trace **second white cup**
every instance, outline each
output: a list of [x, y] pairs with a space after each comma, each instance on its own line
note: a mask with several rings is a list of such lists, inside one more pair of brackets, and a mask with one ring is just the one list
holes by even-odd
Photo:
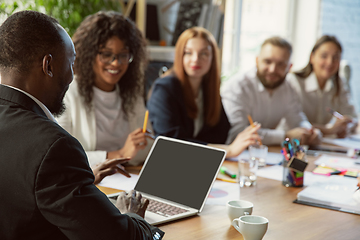
[[243, 200], [232, 200], [227, 202], [227, 213], [229, 218], [231, 222], [235, 219], [240, 217], [244, 215], [251, 215], [252, 213], [253, 207], [253, 203]]
[[241, 233], [244, 239], [245, 240], [262, 240], [262, 239], [266, 232], [268, 228], [268, 222], [269, 222], [267, 218], [260, 216], [255, 216], [245, 215], [247, 216], [242, 216], [233, 220], [232, 223], [236, 230]]

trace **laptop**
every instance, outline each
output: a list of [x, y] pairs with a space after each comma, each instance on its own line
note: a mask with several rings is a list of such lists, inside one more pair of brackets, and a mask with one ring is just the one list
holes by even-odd
[[[145, 220], [151, 224], [155, 225], [198, 214], [202, 211], [206, 200], [220, 168], [225, 158], [226, 151], [200, 144], [189, 142], [167, 137], [159, 136], [155, 141], [148, 155], [140, 173], [138, 181], [134, 189], [142, 194], [143, 197], [147, 198], [150, 202], [145, 214]], [[115, 201], [113, 196], [108, 195], [113, 202]]]

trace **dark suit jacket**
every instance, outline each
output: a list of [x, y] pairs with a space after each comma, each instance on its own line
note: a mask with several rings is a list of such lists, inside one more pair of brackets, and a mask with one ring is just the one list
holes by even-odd
[[181, 84], [179, 80], [174, 76], [168, 76], [156, 80], [153, 87], [150, 99], [147, 103], [147, 107], [149, 111], [149, 115], [155, 134], [191, 141], [205, 143], [211, 143], [222, 144], [226, 141], [230, 125], [227, 117], [221, 104], [221, 114], [219, 122], [213, 127], [204, 124], [197, 136], [193, 137], [194, 129], [194, 120], [188, 117], [185, 104], [185, 101]]
[[163, 234], [160, 230], [148, 224], [140, 217], [135, 214], [121, 214], [117, 208], [93, 185], [94, 177], [90, 168], [84, 151], [80, 143], [57, 124], [49, 120], [39, 106], [30, 98], [21, 92], [0, 84], [0, 204], [0, 239], [113, 239], [153, 239], [152, 235], [156, 232]]

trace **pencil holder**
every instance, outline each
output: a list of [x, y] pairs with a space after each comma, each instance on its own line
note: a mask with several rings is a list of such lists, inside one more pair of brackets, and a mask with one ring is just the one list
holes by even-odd
[[298, 171], [294, 171], [293, 169], [289, 168], [289, 161], [285, 159], [283, 161], [283, 173], [282, 184], [287, 187], [301, 187], [303, 186], [304, 176], [304, 172]]

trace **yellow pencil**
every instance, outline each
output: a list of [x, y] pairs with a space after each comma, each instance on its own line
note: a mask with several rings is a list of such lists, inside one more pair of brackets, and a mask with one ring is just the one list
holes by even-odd
[[[255, 126], [252, 119], [250, 115], [247, 115], [249, 121], [251, 126], [254, 127], [255, 127]], [[258, 140], [260, 146], [261, 144], [262, 146], [262, 144], [261, 140]]]
[[237, 181], [235, 180], [230, 179], [218, 178], [217, 176], [216, 180], [225, 181], [223, 182], [237, 183]]
[[148, 109], [145, 113], [144, 121], [143, 128], [143, 133], [146, 133], [146, 129], [148, 120], [148, 116], [149, 114]]
[[250, 115], [247, 115], [249, 121], [251, 126], [254, 127], [254, 124], [252, 119]]

